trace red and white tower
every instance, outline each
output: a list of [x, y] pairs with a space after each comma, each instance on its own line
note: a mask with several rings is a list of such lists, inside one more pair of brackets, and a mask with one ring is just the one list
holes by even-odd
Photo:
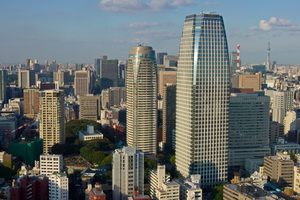
[[236, 66], [236, 70], [240, 70], [241, 69], [240, 54], [240, 46], [238, 43], [237, 48], [237, 53]]

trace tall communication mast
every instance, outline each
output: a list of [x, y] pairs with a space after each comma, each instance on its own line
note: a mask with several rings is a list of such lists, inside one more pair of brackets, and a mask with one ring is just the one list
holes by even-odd
[[268, 42], [267, 52], [267, 56], [266, 69], [269, 70], [273, 70], [271, 68], [270, 53], [271, 48], [270, 47], [270, 42]]

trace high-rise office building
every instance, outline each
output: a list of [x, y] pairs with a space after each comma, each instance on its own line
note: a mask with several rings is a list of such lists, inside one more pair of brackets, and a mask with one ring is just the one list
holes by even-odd
[[230, 65], [231, 75], [236, 74], [237, 62], [236, 63], [237, 59], [237, 51], [231, 51], [230, 54]]
[[6, 92], [7, 80], [7, 71], [5, 70], [1, 70], [0, 68], [0, 104], [3, 103], [7, 103], [7, 96]]
[[[106, 89], [110, 87], [114, 87], [118, 85], [118, 60], [116, 59], [108, 59], [107, 56], [102, 56], [100, 59], [100, 64], [96, 69], [97, 74], [100, 78], [100, 88], [101, 90]], [[98, 73], [99, 71], [99, 75]]]
[[96, 121], [99, 119], [100, 119], [101, 112], [100, 101], [100, 96], [86, 95], [88, 96], [79, 96], [79, 119], [84, 119]]
[[101, 59], [100, 58], [96, 58], [94, 61], [94, 67], [96, 71], [96, 74], [99, 78], [100, 76], [100, 67]]
[[127, 76], [127, 139], [127, 144], [141, 150], [147, 154], [156, 154], [157, 146], [157, 75], [157, 69], [155, 56], [155, 52], [152, 47], [139, 45], [132, 48], [129, 54]]
[[24, 89], [24, 114], [26, 117], [33, 118], [38, 114], [39, 110], [39, 90], [36, 88], [26, 88], [28, 89]]
[[69, 76], [69, 72], [65, 72], [65, 71], [58, 70], [57, 72], [53, 72], [53, 82], [57, 81], [59, 86], [59, 87], [63, 87], [64, 85], [68, 84], [69, 80], [68, 82]]
[[34, 71], [30, 70], [23, 69], [19, 69], [18, 72], [18, 87], [23, 88], [29, 88], [33, 85], [35, 85], [35, 75]]
[[229, 167], [239, 167], [244, 165], [246, 159], [258, 157], [262, 157], [270, 155], [269, 138], [269, 111], [270, 97], [265, 95], [261, 92], [259, 93], [244, 94], [240, 93], [232, 93], [230, 99], [229, 129]]
[[62, 90], [42, 90], [39, 95], [39, 99], [40, 131], [40, 138], [43, 139], [43, 145], [44, 147], [43, 151], [46, 155], [51, 152], [51, 147], [58, 143], [63, 144], [65, 141], [65, 134], [64, 111], [64, 94]]
[[284, 125], [280, 123], [273, 121], [270, 122], [269, 133], [269, 137], [270, 145], [274, 144], [275, 143], [276, 143], [279, 138], [284, 136]]
[[176, 85], [171, 84], [167, 84], [164, 88], [163, 97], [163, 136], [162, 140], [165, 144], [166, 148], [169, 149], [173, 147], [173, 131], [175, 130], [176, 114]]
[[167, 84], [172, 84], [176, 85], [176, 76], [177, 72], [175, 71], [159, 71], [158, 76], [159, 74], [159, 85], [158, 90], [159, 88], [159, 94], [163, 95], [164, 87]]
[[113, 87], [109, 88], [104, 90], [103, 89], [101, 94], [102, 102], [102, 108], [109, 108], [112, 106], [118, 106], [122, 104], [120, 103], [125, 103], [127, 99], [126, 96], [126, 87]]
[[229, 102], [230, 93], [229, 92], [230, 78], [229, 59], [226, 35], [222, 16], [212, 13], [201, 13], [199, 14], [188, 15], [185, 19], [180, 45], [179, 62], [177, 71], [176, 102], [176, 165], [179, 172], [186, 177], [192, 174], [201, 174], [201, 186], [208, 187], [218, 184], [227, 180], [228, 156], [228, 132]]
[[272, 120], [283, 124], [287, 111], [292, 111], [293, 107], [294, 91], [273, 91], [273, 96], [272, 115]]
[[157, 65], [163, 65], [164, 63], [164, 56], [169, 54], [166, 53], [168, 52], [163, 52], [161, 53], [157, 53]]
[[133, 147], [123, 147], [125, 148], [115, 150], [113, 154], [112, 176], [112, 180], [113, 200], [124, 200], [133, 195], [135, 190], [137, 190], [139, 194], [143, 195], [144, 191], [144, 153], [141, 151]]
[[74, 85], [74, 91], [75, 95], [84, 96], [88, 94], [90, 94], [90, 90], [91, 80], [90, 71], [77, 71], [75, 72]]

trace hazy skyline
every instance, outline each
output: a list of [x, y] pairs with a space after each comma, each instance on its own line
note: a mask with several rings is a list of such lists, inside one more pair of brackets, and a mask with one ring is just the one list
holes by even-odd
[[298, 47], [300, 46], [300, 15], [298, 11], [300, 2], [296, 0], [277, 1], [271, 0], [260, 1], [232, 0], [207, 1], [189, 0], [66, 0], [39, 1], [41, 0], [13, 1], [0, 0], [0, 64], [11, 63], [24, 63], [26, 58], [37, 59], [41, 62], [45, 60], [56, 60], [60, 63], [73, 63], [77, 62], [94, 63], [94, 58], [104, 55], [121, 60], [127, 59], [129, 50], [139, 41], [143, 41], [154, 48], [156, 52], [167, 52], [172, 55], [178, 55], [180, 37], [185, 16], [194, 13], [214, 11], [222, 15], [224, 19], [230, 51], [234, 50], [237, 44], [241, 44], [241, 59], [243, 63], [263, 63], [266, 59], [267, 42], [271, 41], [271, 59], [283, 64], [300, 64]]

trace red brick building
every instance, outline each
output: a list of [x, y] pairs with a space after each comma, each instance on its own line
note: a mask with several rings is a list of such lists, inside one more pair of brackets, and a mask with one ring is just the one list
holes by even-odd
[[49, 193], [48, 186], [48, 178], [44, 176], [36, 176], [28, 177], [30, 176], [25, 176], [20, 178], [13, 182], [13, 185], [10, 191], [10, 199], [13, 200], [19, 200], [23, 199], [32, 200], [48, 200]]

